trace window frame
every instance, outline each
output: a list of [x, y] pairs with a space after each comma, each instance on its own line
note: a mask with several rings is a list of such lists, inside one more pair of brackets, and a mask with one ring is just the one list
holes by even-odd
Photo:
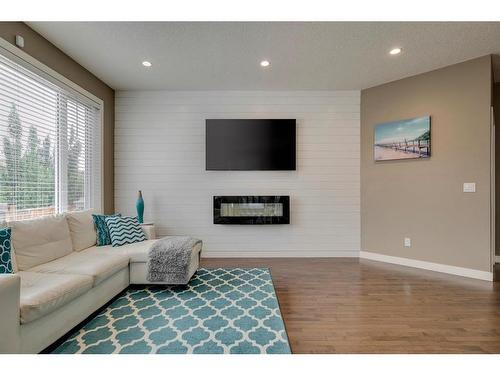
[[[62, 89], [74, 95], [83, 102], [92, 106], [96, 107], [99, 111], [97, 135], [100, 140], [100, 155], [99, 166], [100, 174], [99, 178], [100, 182], [98, 197], [92, 197], [93, 202], [99, 202], [97, 207], [93, 204], [95, 210], [103, 213], [104, 190], [103, 186], [104, 170], [104, 144], [103, 140], [104, 130], [104, 101], [62, 75], [4, 39], [0, 37], [0, 54], [6, 58], [11, 60], [19, 65]], [[86, 180], [84, 188], [86, 193], [92, 191], [92, 185]], [[61, 199], [60, 192], [56, 191], [55, 203]]]

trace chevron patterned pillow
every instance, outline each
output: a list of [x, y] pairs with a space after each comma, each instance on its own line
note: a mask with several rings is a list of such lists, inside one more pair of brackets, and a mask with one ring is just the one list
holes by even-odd
[[146, 238], [142, 229], [136, 217], [125, 217], [112, 216], [104, 218], [109, 231], [112, 246], [116, 247], [128, 244], [145, 241]]

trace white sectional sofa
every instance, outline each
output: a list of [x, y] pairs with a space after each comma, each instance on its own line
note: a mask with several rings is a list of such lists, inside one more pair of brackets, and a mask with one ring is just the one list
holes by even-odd
[[[12, 230], [12, 255], [14, 274], [0, 274], [0, 353], [38, 353], [61, 337], [125, 289], [131, 284], [152, 284], [147, 281], [147, 256], [149, 248], [157, 240], [149, 240], [119, 247], [105, 246], [96, 247], [96, 234], [90, 210], [38, 219], [7, 223]], [[197, 245], [192, 252], [190, 275], [194, 274], [199, 265], [201, 245]]]

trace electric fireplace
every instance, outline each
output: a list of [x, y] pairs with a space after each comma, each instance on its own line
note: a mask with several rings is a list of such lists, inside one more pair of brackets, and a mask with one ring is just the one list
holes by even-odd
[[289, 196], [213, 196], [213, 210], [214, 224], [290, 224], [290, 203]]

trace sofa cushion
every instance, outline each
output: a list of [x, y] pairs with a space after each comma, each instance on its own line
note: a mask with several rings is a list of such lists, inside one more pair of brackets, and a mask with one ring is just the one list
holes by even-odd
[[[94, 247], [84, 250], [89, 253], [93, 253], [97, 257], [101, 256], [101, 254], [109, 254], [109, 253], [122, 255], [130, 257], [130, 263], [144, 263], [148, 261], [148, 255], [150, 247], [159, 239], [155, 239], [153, 240], [148, 240], [136, 243], [124, 245], [119, 247], [106, 246], [98, 247]], [[198, 254], [201, 250], [202, 244], [200, 243], [194, 246], [194, 253]]]
[[90, 248], [84, 251], [88, 253], [92, 253], [95, 257], [99, 257], [105, 254], [117, 254], [128, 257], [130, 260], [130, 262], [147, 262], [149, 249], [153, 243], [154, 243], [158, 240], [147, 240], [145, 241], [139, 242], [131, 244], [127, 244], [119, 247], [105, 246], [99, 246]]
[[95, 245], [97, 236], [92, 216], [93, 210], [87, 210], [83, 211], [78, 211], [65, 214], [67, 219], [74, 251], [80, 251]]
[[11, 229], [9, 228], [0, 227], [0, 274], [9, 274], [13, 273], [12, 257], [11, 250]]
[[36, 266], [56, 259], [71, 253], [73, 249], [68, 224], [66, 218], [62, 215], [56, 215], [38, 219], [19, 221], [14, 221], [9, 223], [12, 230], [12, 243], [14, 248], [17, 265], [20, 271], [24, 271]]
[[145, 235], [136, 217], [119, 217], [116, 216], [112, 217], [108, 217], [105, 219], [110, 235], [112, 246], [115, 247], [138, 242], [145, 241], [146, 239]]
[[21, 323], [28, 323], [44, 316], [52, 312], [88, 291], [92, 288], [92, 280], [91, 276], [63, 274], [54, 274], [38, 273], [27, 271], [19, 272], [21, 280], [20, 307], [20, 313]]
[[33, 268], [29, 271], [41, 273], [60, 274], [72, 274], [83, 275], [92, 277], [93, 283], [93, 287], [97, 285], [124, 268], [128, 267], [129, 261], [129, 257], [125, 255], [115, 254], [97, 254], [87, 251], [95, 246], [80, 252], [75, 252], [69, 255]]

